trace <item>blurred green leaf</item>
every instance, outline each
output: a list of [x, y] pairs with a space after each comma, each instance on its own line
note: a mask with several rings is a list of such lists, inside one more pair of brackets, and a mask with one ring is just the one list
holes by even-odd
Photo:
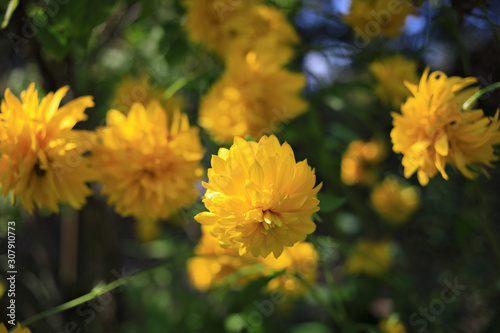
[[13, 13], [17, 7], [19, 2], [19, 0], [11, 0], [8, 5], [6, 11], [3, 22], [2, 21], [1, 27], [2, 29], [6, 28], [8, 24]]
[[311, 322], [307, 323], [303, 323], [295, 326], [290, 330], [290, 333], [330, 333], [332, 332], [328, 327], [321, 323], [315, 322]]
[[338, 209], [346, 203], [346, 199], [342, 197], [338, 197], [327, 193], [318, 193], [318, 198], [320, 201], [320, 212], [325, 213], [330, 213]]
[[39, 28], [37, 36], [38, 39], [42, 45], [45, 48], [52, 53], [52, 55], [60, 61], [65, 58], [69, 50], [69, 46], [67, 37], [60, 33], [55, 27], [51, 25], [44, 26], [46, 27]]

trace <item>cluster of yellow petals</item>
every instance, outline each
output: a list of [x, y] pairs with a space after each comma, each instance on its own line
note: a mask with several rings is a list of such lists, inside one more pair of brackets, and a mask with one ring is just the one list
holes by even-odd
[[416, 172], [421, 185], [425, 186], [438, 172], [442, 175], [444, 179], [448, 179], [445, 167], [447, 163], [454, 165], [466, 178], [473, 178], [477, 176], [478, 171], [486, 172], [483, 166], [493, 167], [492, 163], [499, 158], [494, 153], [493, 145], [500, 144], [500, 125], [497, 111], [494, 117], [486, 117], [481, 109], [473, 109], [462, 110], [464, 102], [476, 92], [478, 88], [470, 86], [478, 81], [474, 78], [447, 77], [443, 72], [434, 72], [430, 74], [427, 67], [418, 85], [407, 83], [412, 95], [401, 107], [401, 114], [392, 112], [393, 120], [393, 128], [391, 135], [394, 152], [403, 154], [402, 164], [404, 168], [404, 174], [407, 179]]
[[219, 81], [214, 84], [201, 102], [199, 122], [212, 136], [217, 142], [231, 142], [235, 136], [245, 137], [249, 135], [255, 139], [279, 131], [283, 125], [307, 110], [307, 104], [300, 95], [300, 91], [305, 85], [305, 79], [303, 74], [293, 73], [287, 70], [275, 67], [271, 68], [262, 66], [255, 59], [256, 54], [251, 52], [245, 59], [240, 59], [233, 61]]
[[341, 181], [347, 185], [361, 184], [366, 185], [372, 184], [376, 179], [377, 174], [376, 169], [377, 164], [385, 157], [386, 153], [383, 142], [376, 140], [367, 141], [355, 140], [350, 143], [342, 157], [341, 164]]
[[[31, 333], [31, 331], [26, 327], [21, 327], [20, 323], [19, 325], [18, 323], [17, 326], [10, 332], [13, 333]], [[0, 323], [0, 333], [7, 333], [9, 332], [6, 327], [4, 323]]]
[[252, 20], [248, 14], [253, 6], [258, 2], [254, 0], [234, 0], [230, 1], [214, 0], [184, 0], [183, 3], [187, 12], [185, 27], [191, 40], [197, 43], [203, 44], [205, 48], [221, 56], [227, 52], [229, 45], [235, 38], [245, 32], [251, 25]]
[[386, 272], [393, 263], [392, 248], [392, 243], [389, 241], [381, 241], [359, 240], [355, 245], [353, 251], [347, 259], [345, 265], [345, 269], [348, 274], [357, 274], [380, 275]]
[[308, 104], [299, 96], [306, 83], [304, 75], [290, 72], [284, 67], [294, 55], [293, 44], [299, 41], [299, 37], [283, 13], [278, 9], [263, 5], [257, 1], [225, 2], [221, 1], [187, 0], [185, 4], [187, 11], [186, 29], [193, 40], [204, 44], [206, 48], [218, 54], [226, 62], [226, 69], [222, 76], [211, 88], [201, 102], [199, 124], [207, 130], [214, 140], [220, 143], [229, 143], [237, 136], [243, 137], [250, 136], [255, 139], [280, 131], [283, 125], [307, 110]]
[[406, 222], [411, 215], [416, 211], [420, 203], [419, 196], [419, 190], [414, 186], [406, 185], [395, 177], [389, 176], [384, 179], [383, 182], [375, 186], [372, 191], [370, 198], [373, 206], [379, 215], [383, 217], [388, 223], [395, 224], [400, 224]]
[[314, 172], [308, 165], [306, 160], [296, 163], [293, 151], [287, 143], [281, 145], [275, 136], [263, 136], [259, 142], [248, 142], [238, 137], [234, 138], [234, 143], [229, 149], [221, 148], [217, 155], [212, 156], [211, 167], [208, 171], [208, 183], [202, 183], [206, 190], [203, 201], [209, 211], [198, 214], [195, 218], [199, 223], [209, 226], [211, 234], [216, 237], [222, 246], [236, 250], [241, 255], [249, 253], [256, 257], [261, 256], [265, 257], [272, 252], [277, 259], [285, 248], [293, 246], [315, 230], [315, 225], [311, 218], [312, 214], [319, 210], [317, 194], [322, 184], [315, 187], [316, 179]]
[[189, 206], [199, 196], [194, 184], [201, 176], [200, 161], [204, 152], [198, 134], [198, 129], [190, 126], [186, 115], [175, 109], [168, 113], [158, 102], [154, 101], [145, 107], [137, 102], [126, 116], [118, 110], [110, 110], [107, 115], [107, 126], [96, 129], [99, 141], [92, 153], [92, 164], [99, 174], [99, 181], [104, 185], [102, 193], [108, 196], [108, 204], [115, 204], [115, 210], [123, 216], [133, 216], [145, 223], [166, 218], [182, 206]]
[[251, 280], [262, 275], [261, 270], [256, 274], [235, 276], [234, 281], [228, 281], [230, 276], [236, 272], [241, 268], [259, 264], [258, 259], [249, 255], [241, 256], [234, 250], [221, 247], [215, 237], [211, 236], [206, 226], [202, 226], [202, 236], [198, 244], [195, 249], [196, 256], [188, 260], [187, 265], [190, 280], [193, 286], [202, 291], [206, 291], [217, 286], [223, 285], [225, 282], [234, 286], [243, 286]]
[[407, 87], [402, 83], [406, 81], [414, 84], [418, 83], [417, 66], [417, 61], [409, 60], [400, 55], [396, 55], [373, 62], [369, 67], [370, 72], [374, 75], [378, 82], [375, 88], [375, 92], [384, 103], [391, 103], [398, 106], [407, 99], [411, 94]]
[[59, 211], [58, 203], [67, 203], [78, 210], [86, 203], [86, 197], [92, 193], [86, 183], [93, 180], [95, 176], [90, 167], [88, 159], [84, 154], [92, 148], [95, 139], [91, 132], [73, 129], [76, 123], [87, 119], [84, 110], [94, 105], [91, 96], [81, 97], [73, 100], [60, 107], [61, 101], [70, 88], [66, 86], [53, 93], [49, 93], [40, 101], [33, 82], [21, 95], [21, 100], [17, 99], [8, 88], [1, 103], [0, 124], [0, 178], [1, 192], [5, 198], [12, 190], [12, 199], [19, 197], [22, 204], [29, 212], [33, 211], [35, 205], [39, 207], [45, 206], [55, 213]]
[[282, 273], [268, 282], [266, 289], [269, 292], [278, 290], [288, 297], [296, 298], [306, 293], [309, 288], [297, 277], [299, 273], [301, 279], [312, 285], [317, 278], [318, 255], [311, 243], [300, 242], [284, 250], [281, 256], [277, 259], [271, 256], [265, 258], [252, 256], [248, 253], [242, 256], [235, 250], [222, 248], [215, 237], [211, 236], [207, 226], [202, 226], [202, 236], [195, 250], [196, 256], [187, 261], [188, 272], [192, 285], [200, 291], [206, 291], [215, 287], [226, 285], [234, 287], [241, 287], [253, 280], [264, 276], [268, 276], [277, 272]]
[[395, 318], [387, 318], [380, 322], [379, 326], [380, 330], [384, 333], [406, 333], [406, 330], [404, 326], [400, 320]]
[[282, 11], [272, 7], [263, 5], [258, 1], [251, 0], [247, 1], [237, 0], [233, 1], [185, 0], [184, 2], [187, 12], [185, 28], [189, 36], [194, 42], [203, 44], [207, 49], [215, 53], [227, 61], [232, 58], [237, 57], [244, 58], [248, 52], [256, 52], [260, 61], [267, 65], [265, 66], [282, 65], [288, 62], [294, 54], [290, 45], [300, 41], [293, 27], [288, 22]]
[[[249, 25], [240, 29], [241, 33], [232, 40], [224, 56], [227, 63], [235, 60], [245, 59], [250, 53], [255, 58], [254, 62], [259, 63], [263, 68], [274, 69], [281, 67], [290, 61], [294, 54], [294, 49], [290, 46], [299, 42], [299, 38], [292, 25], [290, 24], [282, 11], [276, 8], [262, 5], [254, 5], [249, 12], [246, 17], [251, 21]], [[239, 21], [239, 24], [245, 24], [245, 21]]]
[[401, 29], [405, 23], [406, 17], [414, 12], [414, 8], [410, 0], [352, 0], [349, 12], [344, 18], [345, 22], [353, 28], [357, 34], [364, 35], [370, 39], [376, 37], [380, 34], [389, 37], [395, 37], [401, 33]]

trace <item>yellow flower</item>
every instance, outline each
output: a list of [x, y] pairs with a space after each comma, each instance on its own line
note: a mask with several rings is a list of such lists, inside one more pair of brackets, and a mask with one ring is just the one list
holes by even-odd
[[399, 319], [394, 318], [390, 318], [388, 319], [384, 319], [379, 325], [380, 328], [382, 332], [387, 333], [406, 333], [406, 330], [404, 326], [400, 321]]
[[348, 258], [345, 264], [345, 269], [348, 274], [354, 274], [365, 273], [371, 275], [379, 275], [385, 272], [392, 265], [393, 259], [391, 252], [391, 242], [387, 241], [379, 241], [359, 240], [356, 244], [351, 254]]
[[[285, 272], [270, 281], [267, 286], [268, 291], [278, 290], [282, 292], [284, 296], [295, 298], [304, 295], [308, 290], [307, 284], [313, 286], [317, 278], [318, 254], [312, 244], [305, 242], [295, 243], [294, 247], [285, 248], [281, 256], [277, 259], [271, 256], [260, 259], [264, 264], [275, 271], [280, 271], [285, 270]], [[301, 278], [296, 277], [298, 273]]]
[[357, 140], [351, 142], [342, 157], [341, 164], [341, 179], [346, 185], [362, 184], [366, 185], [374, 182], [376, 177], [375, 167], [386, 155], [385, 147], [381, 141], [374, 140], [366, 142]]
[[306, 82], [303, 74], [293, 73], [285, 69], [269, 68], [256, 61], [256, 53], [250, 52], [244, 60], [235, 58], [220, 80], [215, 83], [202, 101], [200, 108], [200, 123], [212, 136], [217, 142], [231, 142], [235, 136], [245, 137], [249, 135], [258, 140], [263, 135], [270, 134], [278, 131], [290, 120], [305, 112], [307, 108], [306, 102], [301, 98], [300, 93]]
[[197, 127], [190, 127], [186, 114], [180, 114], [180, 109], [172, 110], [171, 116], [154, 100], [145, 108], [141, 103], [134, 104], [127, 116], [116, 110], [110, 110], [107, 115], [107, 126], [97, 129], [100, 141], [93, 151], [92, 161], [95, 168], [100, 174], [100, 180], [104, 185], [103, 194], [108, 195], [108, 204], [115, 204], [115, 210], [123, 216], [133, 215], [138, 219], [153, 223], [157, 220], [166, 218], [180, 207], [191, 205], [198, 195], [194, 182], [201, 177], [200, 161], [204, 152], [199, 139]]
[[315, 230], [315, 225], [311, 218], [312, 214], [319, 210], [317, 194], [322, 184], [315, 187], [316, 178], [312, 169], [308, 165], [306, 160], [296, 163], [292, 148], [285, 142], [282, 146], [275, 136], [264, 136], [257, 142], [248, 142], [238, 137], [234, 138], [234, 143], [229, 149], [221, 148], [217, 156], [213, 154], [208, 175], [209, 183], [203, 183], [207, 190], [203, 200], [209, 212], [200, 213], [194, 218], [201, 224], [210, 226], [210, 233], [217, 238], [222, 246], [235, 249], [242, 255], [250, 252], [254, 257], [261, 256], [265, 257], [272, 252], [277, 259], [285, 248], [293, 246]]
[[372, 38], [376, 38], [379, 34], [389, 37], [395, 37], [401, 33], [401, 29], [405, 22], [406, 17], [415, 11], [410, 0], [393, 0], [389, 1], [383, 0], [352, 0], [349, 14], [344, 17], [345, 22], [353, 28], [358, 38], [364, 39], [363, 44], [369, 43]]
[[[21, 327], [20, 323], [19, 325], [18, 323], [16, 327], [11, 333], [31, 333], [31, 331], [26, 327]], [[0, 333], [7, 333], [8, 331], [4, 323], [0, 323]]]
[[0, 281], [0, 299], [1, 299], [5, 291], [5, 287], [2, 281]]
[[207, 49], [216, 53], [221, 56], [225, 54], [230, 43], [238, 36], [252, 27], [252, 15], [248, 15], [255, 2], [254, 0], [246, 1], [240, 1], [206, 0], [185, 0], [183, 3], [186, 9], [187, 13], [185, 28], [191, 40], [197, 43], [203, 44]]
[[188, 260], [187, 264], [188, 272], [192, 285], [200, 291], [206, 291], [210, 289], [221, 285], [225, 283], [229, 283], [234, 286], [242, 286], [261, 274], [251, 274], [238, 276], [235, 281], [228, 281], [228, 277], [232, 275], [236, 277], [236, 273], [239, 269], [259, 263], [258, 259], [248, 255], [244, 256], [240, 256], [236, 250], [222, 248], [219, 244], [216, 238], [210, 235], [208, 228], [204, 226], [202, 229], [202, 237], [195, 249], [196, 256]]
[[447, 77], [443, 72], [434, 72], [429, 75], [428, 67], [423, 74], [418, 86], [406, 83], [413, 95], [401, 106], [401, 114], [392, 113], [394, 127], [391, 133], [394, 152], [403, 154], [402, 164], [404, 168], [404, 174], [407, 179], [416, 172], [421, 185], [425, 186], [432, 177], [439, 171], [444, 178], [448, 179], [444, 166], [449, 163], [456, 167], [466, 178], [473, 178], [477, 176], [478, 171], [486, 172], [482, 166], [493, 167], [492, 163], [499, 158], [494, 154], [493, 145], [500, 143], [500, 124], [498, 120], [498, 111], [493, 118], [485, 117], [482, 110], [462, 110], [462, 106], [469, 97], [476, 92], [478, 88], [469, 86], [478, 81], [474, 78]]
[[[129, 111], [133, 103], [140, 103], [145, 105], [154, 100], [162, 101], [163, 97], [163, 93], [165, 89], [158, 85], [149, 75], [144, 74], [137, 78], [130, 75], [125, 77], [117, 86], [115, 89], [114, 95], [111, 100], [111, 104], [112, 108], [117, 109], [125, 113]], [[180, 102], [178, 99], [170, 99], [169, 102]], [[182, 105], [178, 106], [182, 108]]]
[[375, 93], [379, 96], [382, 102], [387, 103], [391, 103], [398, 106], [411, 95], [410, 90], [402, 84], [405, 80], [411, 83], [418, 83], [417, 68], [417, 63], [414, 61], [406, 59], [400, 55], [396, 55], [374, 62], [369, 66], [370, 70], [377, 79], [378, 83], [375, 89]]
[[404, 222], [415, 212], [419, 205], [419, 193], [417, 188], [413, 186], [408, 186], [404, 184], [395, 177], [389, 176], [380, 184], [375, 187], [374, 188], [371, 194], [371, 202], [378, 214], [387, 219], [387, 222], [394, 224], [400, 224]]
[[[293, 27], [287, 20], [283, 12], [275, 8], [256, 4], [248, 14], [252, 21], [250, 26], [245, 29], [239, 29], [243, 32], [231, 42], [224, 56], [226, 60], [230, 62], [235, 57], [239, 57], [243, 59], [252, 53], [251, 57], [255, 57], [255, 62], [259, 62], [263, 68], [279, 67], [287, 63], [293, 57], [294, 51], [290, 45], [298, 42], [299, 38]], [[242, 25], [247, 22], [241, 21]]]
[[69, 87], [65, 86], [54, 93], [50, 93], [40, 101], [33, 82], [29, 88], [21, 93], [21, 102], [7, 89], [1, 104], [0, 123], [0, 176], [1, 192], [6, 197], [11, 190], [14, 198], [19, 197], [23, 205], [29, 212], [33, 211], [35, 203], [38, 207], [46, 206], [53, 212], [59, 212], [58, 202], [67, 203], [78, 210], [86, 203], [86, 197], [92, 193], [85, 183], [93, 180], [95, 176], [89, 166], [88, 159], [82, 155], [89, 151], [95, 140], [90, 132], [72, 129], [77, 122], [88, 119], [84, 113], [85, 109], [94, 105], [90, 96], [81, 97], [69, 102], [60, 108], [59, 106]]
[[[202, 226], [202, 237], [195, 249], [196, 256], [188, 260], [187, 265], [188, 274], [192, 285], [200, 291], [205, 291], [228, 283], [231, 287], [240, 287], [257, 278], [285, 270], [284, 273], [269, 281], [266, 290], [270, 292], [276, 290], [281, 291], [285, 296], [295, 298], [301, 296], [306, 293], [308, 289], [296, 275], [299, 274], [308, 284], [313, 285], [317, 278], [317, 265], [318, 255], [311, 243], [302, 242], [297, 243], [292, 247], [286, 248], [278, 259], [271, 256], [266, 258], [258, 257], [253, 257], [250, 253], [240, 256], [238, 252], [232, 249], [226, 249], [220, 246], [216, 238], [210, 235], [208, 226]], [[250, 266], [258, 265], [255, 270], [250, 270]], [[249, 271], [244, 272], [245, 268]]]

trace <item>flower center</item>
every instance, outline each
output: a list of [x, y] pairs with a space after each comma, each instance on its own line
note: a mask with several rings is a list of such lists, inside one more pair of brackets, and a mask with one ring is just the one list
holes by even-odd
[[41, 164], [39, 160], [38, 160], [34, 166], [34, 169], [35, 173], [38, 177], [42, 177], [45, 176], [46, 172], [46, 170], [41, 168]]
[[263, 225], [266, 230], [272, 229], [277, 226], [280, 227], [284, 224], [283, 223], [279, 214], [270, 210], [266, 210], [262, 213], [264, 213], [264, 220]]

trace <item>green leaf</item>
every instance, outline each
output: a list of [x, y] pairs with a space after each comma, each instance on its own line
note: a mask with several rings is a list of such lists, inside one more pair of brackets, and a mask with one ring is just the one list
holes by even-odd
[[67, 38], [54, 27], [55, 26], [48, 25], [46, 27], [40, 28], [38, 33], [37, 37], [41, 44], [49, 51], [59, 60], [64, 59], [66, 55], [69, 50], [69, 46]]
[[318, 194], [318, 198], [320, 201], [320, 205], [319, 203], [321, 213], [330, 213], [338, 209], [343, 205], [345, 204], [346, 200], [345, 198], [341, 197], [337, 197], [333, 195], [325, 193], [320, 193]]
[[9, 22], [14, 11], [17, 7], [19, 2], [19, 0], [11, 0], [8, 5], [6, 11], [3, 22], [2, 21], [1, 27], [2, 29], [6, 28]]

